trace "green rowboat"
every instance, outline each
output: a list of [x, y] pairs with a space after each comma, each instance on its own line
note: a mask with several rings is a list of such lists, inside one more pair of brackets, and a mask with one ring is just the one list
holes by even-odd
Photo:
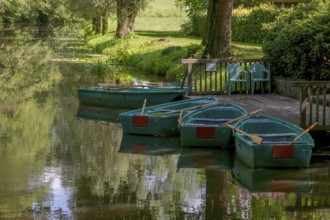
[[122, 125], [123, 133], [130, 134], [150, 135], [157, 136], [165, 136], [174, 135], [179, 133], [178, 126], [178, 119], [179, 119], [181, 110], [183, 110], [183, 115], [195, 109], [202, 108], [208, 105], [215, 105], [217, 102], [217, 98], [213, 97], [203, 97], [199, 98], [196, 98], [173, 102], [157, 105], [135, 110], [122, 113], [119, 115]]
[[157, 88], [141, 87], [140, 88], [136, 87], [108, 87], [98, 86], [96, 87], [82, 87], [77, 89], [77, 93], [79, 100], [80, 104], [89, 105], [117, 108], [128, 109], [134, 109], [143, 107], [144, 100], [147, 100], [146, 105], [149, 106], [165, 103], [178, 100], [182, 100], [187, 90], [173, 87], [161, 87]]
[[229, 121], [247, 114], [246, 110], [241, 107], [240, 106], [228, 103], [219, 103], [216, 105], [199, 109], [192, 112], [186, 115], [182, 118], [182, 122], [180, 127], [181, 145], [183, 146], [218, 147], [224, 147], [231, 146], [232, 136], [232, 130], [224, 124]]
[[[314, 141], [310, 135], [311, 134], [306, 133], [292, 143], [291, 142], [297, 137], [305, 131], [303, 129], [289, 122], [276, 118], [264, 115], [253, 115], [240, 120], [233, 126], [236, 128], [234, 133], [235, 139], [236, 154], [241, 160], [251, 167], [280, 167], [284, 168], [291, 167], [309, 167], [311, 157], [312, 149], [314, 146]], [[251, 139], [257, 137], [262, 139], [262, 143], [257, 143]]]

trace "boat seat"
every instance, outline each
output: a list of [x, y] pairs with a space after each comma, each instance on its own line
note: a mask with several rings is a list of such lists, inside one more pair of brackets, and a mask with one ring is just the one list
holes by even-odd
[[[277, 144], [282, 145], [280, 144], [286, 145], [290, 143], [289, 141], [264, 141], [261, 143], [266, 144]], [[298, 141], [296, 141], [292, 144], [301, 144], [304, 142]]]
[[268, 134], [252, 134], [263, 138], [280, 137], [290, 137], [298, 135], [295, 133], [270, 133]]
[[168, 112], [177, 111], [173, 109], [172, 110], [170, 109], [157, 109], [157, 112]]
[[190, 121], [189, 125], [199, 125], [203, 124], [208, 125], [215, 125], [225, 123], [229, 121], [230, 120], [232, 119], [218, 119], [202, 118], [194, 118], [194, 119]]

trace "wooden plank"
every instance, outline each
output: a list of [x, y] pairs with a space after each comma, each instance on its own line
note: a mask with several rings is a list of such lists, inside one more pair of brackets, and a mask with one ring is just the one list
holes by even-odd
[[301, 87], [306, 89], [306, 88], [315, 86], [316, 87], [326, 87], [330, 88], [330, 81], [295, 81], [297, 82], [293, 82], [292, 85], [294, 87]]
[[319, 119], [319, 112], [320, 98], [320, 87], [317, 87], [316, 90], [316, 120], [318, 123]]
[[313, 114], [313, 91], [312, 87], [308, 87], [308, 91], [309, 107], [309, 120], [307, 124], [306, 122], [306, 126], [310, 125], [312, 122], [313, 120], [313, 116], [312, 118]]
[[187, 75], [188, 79], [187, 81], [188, 85], [188, 90], [187, 88], [188, 92], [187, 90], [188, 95], [192, 94], [192, 85], [191, 87], [192, 83], [192, 64], [188, 64], [188, 71]]
[[324, 87], [322, 89], [322, 101], [323, 99], [322, 103], [323, 107], [322, 114], [323, 112], [323, 117], [322, 124], [325, 125], [326, 125], [326, 103], [327, 105], [326, 95], [327, 89], [328, 88]]
[[300, 105], [299, 110], [300, 126], [302, 127], [306, 127], [306, 117], [307, 109], [307, 105], [306, 90], [303, 90], [301, 87], [300, 89]]

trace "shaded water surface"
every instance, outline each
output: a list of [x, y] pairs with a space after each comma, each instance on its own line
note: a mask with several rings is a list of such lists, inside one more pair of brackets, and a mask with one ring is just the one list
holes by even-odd
[[76, 64], [60, 58], [75, 41], [63, 32], [57, 33], [40, 42], [33, 32], [22, 32], [14, 30], [1, 38], [0, 49], [0, 162], [0, 219], [186, 219], [330, 219], [329, 207], [330, 203], [330, 162], [325, 160], [313, 162], [308, 169], [273, 170], [265, 169], [251, 169], [236, 158], [233, 151], [222, 149], [181, 148], [178, 137], [159, 138], [123, 135], [117, 115], [122, 110], [101, 109], [79, 106], [75, 88], [81, 85], [89, 85], [93, 83], [86, 73], [87, 65]]

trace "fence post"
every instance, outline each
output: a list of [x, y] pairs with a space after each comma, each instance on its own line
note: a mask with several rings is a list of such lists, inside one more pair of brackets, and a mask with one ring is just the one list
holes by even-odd
[[192, 65], [193, 65], [192, 63], [188, 63], [188, 68], [187, 72], [188, 71], [187, 75], [188, 91], [187, 90], [189, 96], [190, 95], [192, 94]]

